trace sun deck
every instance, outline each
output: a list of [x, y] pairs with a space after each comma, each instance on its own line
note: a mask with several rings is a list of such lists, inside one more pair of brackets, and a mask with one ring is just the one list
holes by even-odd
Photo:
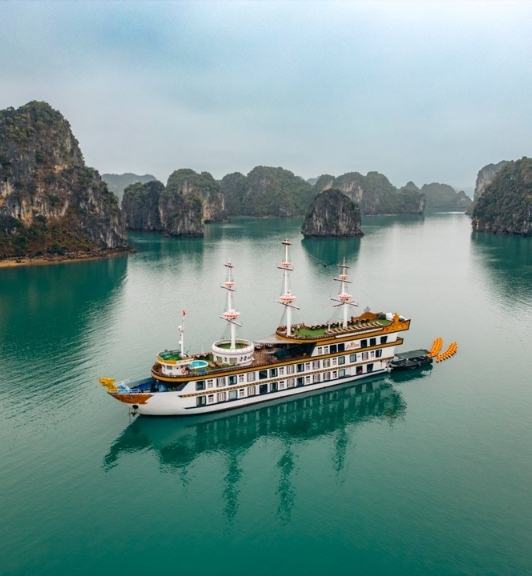
[[[303, 324], [293, 325], [290, 338], [303, 339], [317, 339], [326, 337], [363, 331], [374, 328], [376, 330], [390, 325], [392, 321], [385, 318], [374, 317], [365, 319], [353, 318], [347, 323], [347, 328], [344, 328], [341, 322], [313, 325], [308, 326]], [[281, 326], [276, 332], [281, 336], [286, 336], [286, 326]]]

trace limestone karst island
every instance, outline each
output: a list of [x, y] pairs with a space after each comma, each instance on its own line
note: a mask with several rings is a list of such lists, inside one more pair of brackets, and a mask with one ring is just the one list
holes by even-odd
[[138, 176], [133, 173], [100, 175], [97, 169], [86, 166], [81, 149], [67, 120], [47, 103], [34, 101], [16, 109], [10, 108], [0, 111], [0, 257], [4, 262], [49, 261], [98, 257], [128, 252], [127, 230], [157, 232], [172, 236], [203, 237], [206, 224], [226, 222], [238, 216], [263, 217], [299, 217], [304, 219], [302, 234], [307, 237], [338, 237], [363, 236], [363, 216], [404, 214], [419, 215], [432, 211], [462, 211], [472, 215], [472, 230], [498, 234], [532, 235], [531, 198], [532, 160], [525, 158], [512, 162], [503, 161], [485, 166], [478, 174], [474, 203], [463, 191], [457, 192], [449, 185], [437, 183], [424, 184], [420, 188], [411, 181], [401, 188], [394, 187], [382, 173], [370, 172], [365, 176], [357, 172], [349, 172], [339, 176], [323, 175], [308, 181], [281, 167], [257, 166], [246, 175], [236, 172], [228, 174], [218, 181], [209, 173], [183, 168], [176, 169], [164, 184], [151, 175]]

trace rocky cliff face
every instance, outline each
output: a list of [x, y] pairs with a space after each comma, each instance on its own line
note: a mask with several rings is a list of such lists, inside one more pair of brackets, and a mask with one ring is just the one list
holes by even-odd
[[204, 206], [200, 197], [195, 194], [181, 194], [175, 190], [168, 190], [168, 186], [161, 194], [159, 202], [159, 211], [162, 229], [166, 234], [178, 236], [204, 236], [204, 219], [205, 215]]
[[221, 188], [227, 203], [226, 207], [228, 215], [241, 215], [263, 217], [271, 216], [284, 217], [302, 216], [306, 212], [315, 193], [312, 186], [302, 178], [296, 176], [291, 172], [282, 168], [259, 166], [253, 169], [246, 177], [238, 173], [228, 175], [221, 180]]
[[513, 162], [507, 162], [499, 170], [490, 184], [485, 187], [475, 202], [472, 217], [473, 231], [484, 231], [499, 234], [516, 234], [528, 236], [532, 235], [532, 159], [524, 157], [520, 160]]
[[301, 231], [305, 237], [359, 237], [364, 235], [361, 229], [361, 214], [359, 206], [339, 190], [333, 189], [329, 189], [320, 193], [313, 201], [305, 218]]
[[474, 192], [473, 203], [468, 208], [466, 214], [472, 215], [476, 203], [483, 193], [486, 188], [493, 180], [502, 167], [509, 163], [503, 160], [496, 164], [489, 164], [485, 166], [478, 172]]
[[[175, 202], [179, 198], [187, 199], [187, 205], [191, 207], [196, 204], [192, 201], [195, 197], [202, 203], [202, 218], [205, 223], [214, 222], [221, 222], [225, 220], [225, 208], [224, 197], [221, 191], [219, 183], [207, 172], [197, 173], [190, 169], [180, 169], [173, 172], [170, 176], [167, 183], [164, 194], [169, 198], [175, 195]], [[162, 214], [160, 218], [165, 218]]]
[[150, 174], [138, 175], [132, 173], [114, 174], [105, 173], [101, 175], [102, 179], [107, 185], [109, 190], [115, 194], [121, 202], [125, 188], [134, 183], [145, 183], [156, 180], [156, 178]]
[[122, 208], [126, 221], [127, 228], [132, 230], [143, 231], [162, 231], [162, 227], [159, 209], [160, 194], [164, 189], [164, 184], [156, 180], [143, 183], [138, 182], [130, 185], [125, 188], [122, 201]]
[[328, 189], [338, 189], [352, 200], [359, 204], [362, 215], [385, 214], [422, 214], [425, 208], [425, 195], [416, 189], [406, 188], [399, 190], [393, 186], [385, 176], [377, 172], [370, 172], [365, 176], [357, 172], [350, 172], [335, 178], [329, 175], [321, 176], [314, 187], [318, 193]]
[[32, 102], [16, 110], [11, 108], [0, 111], [0, 257], [82, 250], [126, 247], [125, 222], [119, 208], [117, 199], [108, 189], [96, 170], [86, 167], [77, 141], [71, 131], [69, 124], [60, 113], [43, 102]]

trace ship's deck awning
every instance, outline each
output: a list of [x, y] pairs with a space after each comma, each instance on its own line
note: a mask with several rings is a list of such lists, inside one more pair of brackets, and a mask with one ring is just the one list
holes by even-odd
[[418, 357], [427, 355], [429, 351], [425, 349], [417, 349], [419, 350], [415, 350], [399, 353], [396, 354], [397, 358], [402, 359], [410, 359]]

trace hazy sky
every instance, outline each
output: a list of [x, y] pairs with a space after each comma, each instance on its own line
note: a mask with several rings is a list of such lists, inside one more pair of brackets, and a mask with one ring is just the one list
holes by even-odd
[[258, 164], [284, 167], [304, 177], [378, 170], [399, 186], [412, 179], [417, 185], [437, 181], [471, 189], [479, 169], [488, 163], [532, 155], [532, 2], [489, 1], [341, 2], [286, 1], [90, 2], [26, 2], [0, 0], [0, 108], [20, 106], [31, 100], [46, 100], [69, 120], [88, 164], [102, 172], [152, 173], [164, 182], [173, 170], [182, 167], [208, 171], [218, 178], [234, 170], [246, 173]]

